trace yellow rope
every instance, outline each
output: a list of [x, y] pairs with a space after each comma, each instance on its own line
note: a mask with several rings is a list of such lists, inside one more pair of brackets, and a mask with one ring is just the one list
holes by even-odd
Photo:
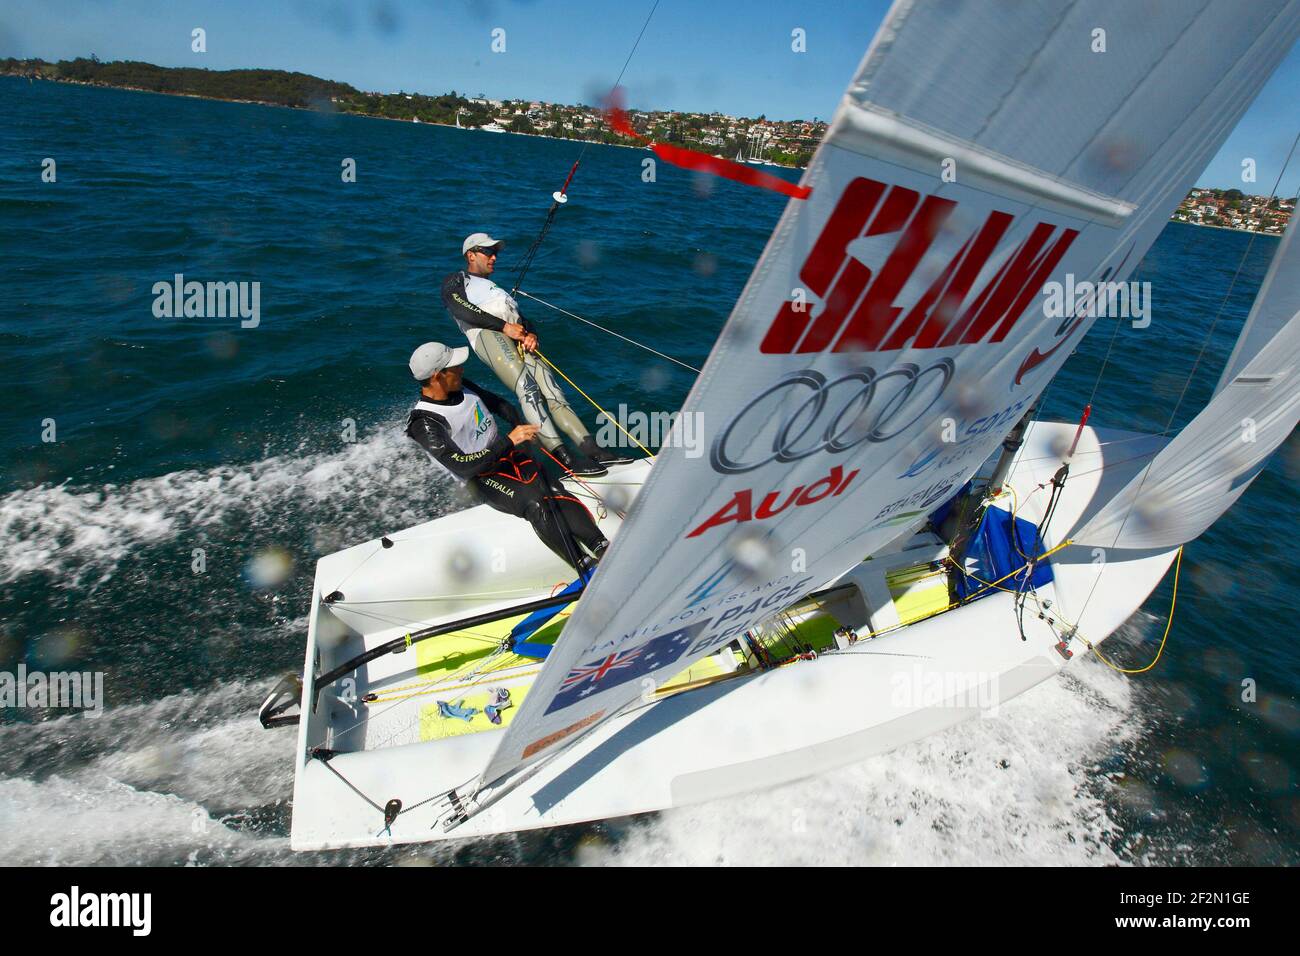
[[[1044, 552], [1038, 556], [1037, 561], [1045, 558], [1074, 543], [1072, 539], [1067, 539], [1060, 544]], [[993, 582], [988, 585], [991, 587], [995, 587], [1003, 581], [1027, 569], [1029, 565], [1027, 561], [1026, 564], [1012, 571]], [[964, 569], [960, 569], [965, 573]]]
[[[963, 600], [950, 603], [945, 607], [908, 623], [901, 623], [875, 631], [868, 631], [865, 636], [860, 636], [859, 640], [867, 640], [893, 632], [954, 609], [972, 600], [984, 592], [976, 591]], [[975, 580], [987, 589], [995, 588], [1013, 593], [1010, 589], [997, 587], [1004, 581], [1029, 568], [1027, 563], [992, 582], [984, 582], [976, 577]], [[1068, 539], [1039, 556], [1039, 560], [1047, 557], [1072, 544], [1072, 539]], [[960, 573], [975, 578], [971, 574], [958, 566], [956, 562], [949, 559], [949, 563]]]
[[654, 453], [639, 442], [624, 429], [622, 425], [574, 382], [539, 350], [534, 350], [533, 354], [542, 360], [599, 411], [605, 416], [606, 420], [613, 424], [631, 441], [651, 458], [655, 457]]
[[[452, 691], [458, 693], [467, 688], [496, 683], [501, 678], [488, 677], [454, 685], [444, 680], [435, 683], [407, 685], [403, 687], [389, 688], [377, 695], [371, 700], [362, 702], [368, 705], [400, 701], [430, 694], [440, 694]], [[510, 669], [506, 667], [487, 668], [481, 673], [490, 675], [499, 670]], [[526, 677], [540, 671], [539, 667], [534, 670], [521, 671], [518, 677]], [[516, 656], [518, 660], [533, 660]], [[397, 693], [410, 689], [412, 693]], [[510, 667], [520, 666], [511, 663]]]
[[[452, 690], [459, 690], [495, 682], [495, 678], [488, 677], [457, 685], [444, 678], [440, 680], [387, 688], [367, 704], [383, 703]], [[1166, 627], [1154, 659], [1143, 668], [1133, 669], [1122, 668], [1110, 661], [1090, 642], [1080, 634], [1079, 639], [1109, 667], [1118, 672], [1131, 675], [1144, 673], [1152, 669], [1159, 661], [1171, 630], [1176, 604], [1183, 549], [1180, 547], [1177, 554], [1171, 605]], [[992, 582], [986, 582], [950, 561], [959, 572], [975, 580], [986, 589], [996, 589], [1012, 593], [1016, 592], [1000, 586], [1002, 582], [1027, 569], [1029, 562]], [[510, 655], [502, 661], [480, 671], [480, 676], [517, 667], [521, 663], [533, 659]], [[869, 631], [860, 640], [872, 639], [911, 625], [901, 623], [876, 631]], [[976, 592], [964, 601], [953, 602], [920, 620], [948, 612], [976, 597], [981, 592]], [[1038, 556], [1040, 561], [1074, 543], [1070, 538]], [[408, 690], [415, 691], [409, 694], [400, 693]], [[779, 666], [793, 661], [782, 661]]]
[[1179, 577], [1183, 548], [1181, 545], [1177, 553], [1171, 605], [1165, 630], [1156, 654], [1152, 661], [1144, 667], [1136, 669], [1122, 668], [1108, 660], [1095, 646], [1080, 636], [1087, 647], [1110, 668], [1120, 673], [1132, 675], [1144, 673], [1154, 668], [1161, 656], [1171, 629], [1176, 603]]

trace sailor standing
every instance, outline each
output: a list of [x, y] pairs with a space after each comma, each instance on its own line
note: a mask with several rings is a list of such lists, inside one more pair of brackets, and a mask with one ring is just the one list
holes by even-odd
[[[462, 248], [467, 267], [446, 277], [442, 286], [442, 303], [469, 341], [475, 353], [515, 395], [528, 421], [540, 427], [539, 441], [570, 473], [582, 477], [606, 475], [606, 465], [625, 464], [633, 459], [600, 447], [574, 412], [546, 365], [536, 362], [537, 336], [526, 329], [515, 299], [490, 279], [502, 244], [485, 233], [474, 233], [465, 239]], [[576, 453], [563, 445], [560, 430], [578, 447]]]
[[[548, 476], [522, 445], [538, 436], [539, 426], [523, 423], [512, 404], [463, 378], [463, 367], [470, 350], [432, 342], [417, 347], [408, 364], [414, 377], [421, 382], [420, 397], [408, 417], [405, 432], [425, 450], [437, 465], [474, 488], [480, 498], [493, 508], [529, 520], [543, 544], [581, 573], [593, 568], [609, 543], [580, 501], [552, 484]], [[499, 416], [513, 427], [502, 435], [493, 416]]]

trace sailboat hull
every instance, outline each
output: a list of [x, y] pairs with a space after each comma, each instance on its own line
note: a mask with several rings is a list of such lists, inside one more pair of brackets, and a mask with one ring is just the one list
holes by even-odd
[[[864, 562], [831, 583], [827, 607], [837, 622], [882, 636], [771, 669], [740, 669], [667, 692], [649, 688], [643, 700], [524, 774], [477, 813], [449, 831], [443, 827], [451, 812], [439, 795], [475, 781], [495, 750], [500, 730], [421, 739], [428, 727], [428, 698], [403, 701], [399, 693], [382, 707], [349, 704], [337, 687], [324, 689], [315, 712], [304, 693], [293, 810], [292, 846], [304, 850], [480, 836], [668, 809], [783, 784], [894, 749], [974, 717], [996, 715], [997, 707], [1070, 665], [1057, 646], [1069, 624], [1095, 645], [1136, 612], [1167, 571], [1177, 551], [1115, 552], [1099, 560], [1093, 549], [1067, 547], [1051, 557], [1054, 580], [1038, 588], [1036, 611], [1024, 614], [1022, 641], [1010, 592], [1003, 591], [899, 627], [899, 606], [882, 587], [890, 569], [924, 565], [947, 554], [944, 544], [928, 532], [904, 533], [892, 550]], [[1161, 439], [1084, 429], [1046, 544], [1061, 542], [1107, 500], [1161, 444]], [[1031, 428], [999, 505], [1036, 524], [1047, 496], [1037, 488], [1055, 473], [1075, 426], [1041, 422]], [[343, 565], [323, 559], [307, 647], [307, 676], [327, 670], [359, 648], [387, 639], [391, 628], [364, 633], [319, 598]], [[384, 657], [357, 674], [352, 693], [414, 686], [418, 669], [409, 652]], [[395, 798], [406, 808], [386, 829], [380, 808]], [[372, 571], [359, 564], [347, 585], [360, 594]], [[309, 754], [319, 746], [336, 751], [327, 764]], [[493, 681], [527, 680], [527, 676], [493, 673]], [[1077, 637], [1066, 648], [1076, 655], [1086, 651]]]

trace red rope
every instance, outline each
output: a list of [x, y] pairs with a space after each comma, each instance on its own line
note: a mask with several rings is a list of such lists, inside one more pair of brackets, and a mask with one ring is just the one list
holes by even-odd
[[[597, 500], [604, 504], [604, 499], [589, 485], [583, 481], [553, 455], [539, 442], [539, 446], [543, 452], [555, 462], [562, 470], [566, 475], [584, 488]], [[621, 519], [626, 517], [624, 513], [617, 509], [613, 509]], [[590, 510], [584, 503], [578, 502], [587, 510], [590, 517]], [[593, 523], [595, 521], [594, 516], [592, 516]]]

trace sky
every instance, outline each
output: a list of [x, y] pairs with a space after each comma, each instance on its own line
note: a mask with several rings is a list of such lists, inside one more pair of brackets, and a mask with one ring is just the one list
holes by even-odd
[[[440, 93], [452, 90], [498, 98], [597, 103], [614, 83], [655, 0], [221, 0], [6, 0], [0, 8], [0, 57], [135, 59], [163, 65], [298, 70], [368, 90]], [[699, 111], [774, 119], [828, 119], [889, 6], [885, 0], [742, 0], [660, 0], [623, 78], [628, 107]], [[1289, 55], [1197, 183], [1201, 185], [1269, 193], [1300, 127], [1300, 44]], [[1299, 155], [1288, 168], [1278, 194], [1295, 195], [1300, 186]], [[1241, 182], [1241, 162], [1246, 156], [1256, 160], [1258, 180], [1252, 185]], [[191, 30], [206, 30], [207, 52], [191, 51]], [[805, 30], [807, 52], [793, 53], [791, 32]], [[492, 52], [495, 30], [504, 30], [505, 52]]]

